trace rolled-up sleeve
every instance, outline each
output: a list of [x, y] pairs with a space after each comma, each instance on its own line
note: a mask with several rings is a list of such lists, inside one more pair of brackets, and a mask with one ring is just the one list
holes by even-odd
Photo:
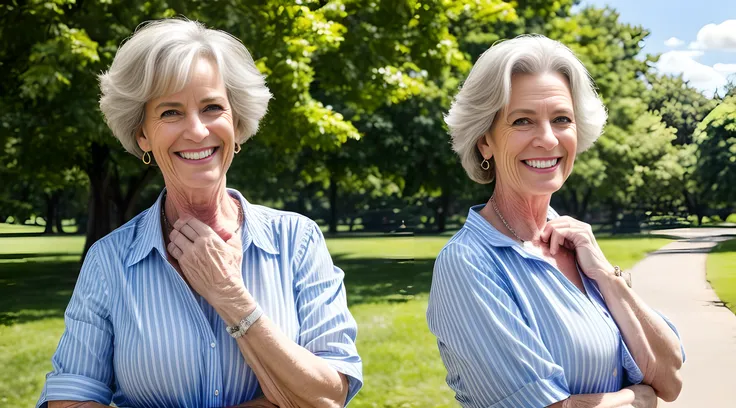
[[299, 344], [325, 361], [337, 371], [347, 376], [349, 384], [349, 389], [346, 404], [354, 397], [362, 386], [362, 364], [355, 345], [357, 326], [355, 321], [348, 309], [343, 281], [344, 273], [333, 264], [322, 233], [314, 222], [310, 221], [296, 257], [295, 296], [300, 325]]
[[65, 313], [65, 330], [61, 338], [57, 349], [52, 359], [53, 371], [48, 374], [37, 407], [46, 406], [48, 402], [57, 400], [92, 401], [107, 405], [111, 402], [113, 392], [111, 388], [113, 381], [112, 359], [113, 351], [113, 332], [109, 318], [109, 294], [103, 272], [100, 270], [98, 261], [99, 251], [97, 246], [92, 246], [84, 262], [70, 302]]
[[457, 399], [463, 407], [499, 408], [504, 407], [544, 407], [568, 398], [570, 393], [563, 369], [556, 363], [540, 338], [526, 323], [507, 286], [499, 277], [494, 265], [479, 259], [470, 247], [457, 243], [453, 243], [445, 247], [436, 260], [427, 314], [429, 329], [437, 336], [440, 353], [448, 372], [447, 383], [455, 391]]

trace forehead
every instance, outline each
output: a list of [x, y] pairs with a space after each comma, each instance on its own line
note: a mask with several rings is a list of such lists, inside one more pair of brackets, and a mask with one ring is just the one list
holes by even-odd
[[543, 102], [555, 104], [567, 104], [572, 106], [572, 96], [570, 90], [569, 83], [566, 77], [560, 73], [552, 72], [554, 73], [533, 74], [517, 73], [512, 76], [511, 85], [511, 93], [509, 103], [509, 108]]
[[149, 101], [156, 102], [163, 100], [183, 98], [193, 93], [198, 93], [205, 92], [209, 94], [217, 94], [222, 93], [225, 97], [226, 89], [224, 83], [216, 63], [209, 58], [203, 57], [199, 57], [194, 60], [186, 76], [176, 75], [175, 74], [168, 78], [162, 78], [164, 92]]

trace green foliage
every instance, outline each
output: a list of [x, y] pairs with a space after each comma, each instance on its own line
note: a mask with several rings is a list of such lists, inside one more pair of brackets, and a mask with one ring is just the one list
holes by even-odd
[[706, 188], [705, 194], [715, 203], [734, 203], [736, 199], [736, 191], [732, 188], [736, 182], [736, 97], [729, 97], [721, 102], [713, 111], [709, 113], [697, 128], [694, 138], [698, 147], [697, 160], [697, 176]]

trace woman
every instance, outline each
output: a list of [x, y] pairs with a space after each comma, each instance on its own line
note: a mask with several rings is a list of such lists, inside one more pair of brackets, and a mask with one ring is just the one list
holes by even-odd
[[155, 161], [164, 176], [165, 188], [153, 206], [93, 245], [85, 260], [65, 316], [66, 328], [53, 359], [53, 370], [48, 376], [38, 404], [51, 407], [108, 405], [111, 401], [122, 407], [273, 407], [344, 407], [362, 386], [361, 362], [355, 347], [356, 325], [346, 305], [342, 271], [334, 267], [318, 226], [301, 215], [278, 211], [248, 203], [238, 191], [226, 188], [226, 173], [241, 144], [255, 133], [271, 96], [248, 51], [236, 38], [191, 21], [171, 19], [151, 23], [138, 30], [118, 51], [109, 71], [101, 75], [101, 108], [113, 133], [128, 151], [150, 166]]
[[656, 407], [657, 396], [669, 402], [677, 398], [682, 384], [678, 373], [684, 357], [675, 328], [651, 309], [631, 290], [619, 268], [608, 263], [588, 225], [568, 217], [559, 217], [549, 206], [550, 198], [562, 185], [572, 171], [576, 154], [589, 148], [600, 134], [607, 116], [585, 68], [566, 46], [541, 36], [525, 36], [493, 46], [478, 59], [446, 117], [454, 146], [469, 177], [479, 183], [496, 183], [488, 204], [471, 207], [465, 226], [444, 247], [436, 260], [427, 316], [430, 329], [436, 335], [442, 359], [448, 371], [447, 381], [463, 407]]

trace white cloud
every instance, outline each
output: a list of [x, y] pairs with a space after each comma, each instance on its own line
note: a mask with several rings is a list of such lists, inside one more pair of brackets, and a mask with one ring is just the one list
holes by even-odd
[[666, 74], [682, 74], [684, 79], [690, 82], [691, 85], [702, 91], [708, 96], [712, 96], [715, 90], [723, 87], [727, 82], [727, 76], [731, 73], [736, 72], [736, 64], [717, 64], [710, 66], [695, 61], [705, 53], [699, 50], [679, 50], [677, 51], [670, 51], [662, 54], [659, 59], [656, 66], [659, 71]]
[[719, 24], [707, 24], [700, 29], [697, 35], [697, 40], [689, 44], [688, 48], [693, 49], [713, 49], [732, 50], [736, 51], [736, 19], [727, 20]]
[[713, 67], [715, 70], [726, 74], [726, 75], [734, 73], [736, 73], [736, 64], [732, 64], [716, 63]]
[[664, 42], [664, 44], [668, 47], [675, 48], [680, 46], [684, 44], [684, 41], [676, 37], [670, 37], [669, 39]]

